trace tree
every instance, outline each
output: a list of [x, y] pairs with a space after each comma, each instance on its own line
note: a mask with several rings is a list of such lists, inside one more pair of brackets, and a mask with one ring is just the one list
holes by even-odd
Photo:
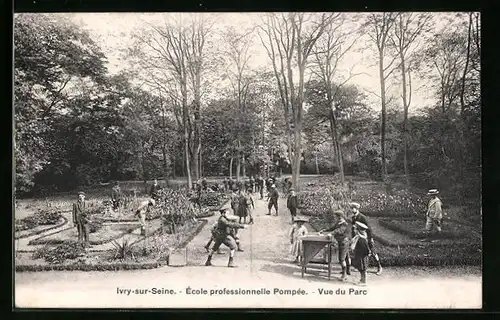
[[[261, 26], [259, 26], [259, 36], [273, 65], [273, 70], [280, 93], [286, 127], [287, 142], [292, 170], [292, 185], [298, 189], [302, 151], [302, 126], [304, 93], [305, 73], [308, 60], [317, 41], [331, 22], [334, 16], [333, 14], [315, 14], [290, 12], [292, 13], [267, 13]], [[298, 69], [296, 76], [299, 84], [294, 83], [294, 69]]]
[[351, 30], [343, 30], [342, 27], [346, 22], [344, 15], [339, 13], [332, 17], [332, 21], [325, 29], [324, 35], [319, 39], [314, 53], [316, 70], [315, 74], [325, 85], [325, 96], [329, 106], [329, 114], [330, 130], [335, 152], [335, 156], [339, 170], [341, 184], [344, 185], [344, 174], [342, 154], [338, 137], [338, 127], [334, 100], [338, 89], [349, 80], [353, 77], [352, 72], [349, 76], [341, 85], [334, 85], [334, 77], [338, 77], [337, 72], [337, 67], [340, 61], [344, 56], [353, 46], [357, 39], [352, 40], [348, 38], [357, 31], [350, 26]]
[[48, 150], [52, 148], [49, 137], [53, 135], [51, 117], [57, 116], [73, 106], [67, 103], [71, 96], [70, 88], [74, 87], [76, 81], [83, 78], [98, 85], [104, 85], [106, 76], [105, 56], [97, 45], [90, 37], [88, 33], [82, 30], [62, 16], [39, 14], [24, 13], [14, 15], [14, 94], [15, 130], [14, 149], [16, 161], [16, 189], [20, 192], [29, 192], [33, 186], [35, 175], [43, 170], [50, 162]]
[[[236, 110], [234, 120], [238, 125], [242, 125], [246, 120], [243, 116], [245, 115], [247, 102], [248, 92], [252, 79], [249, 74], [249, 67], [248, 63], [250, 58], [249, 49], [252, 43], [248, 31], [244, 33], [238, 33], [233, 27], [226, 29], [223, 38], [228, 48], [224, 50], [227, 62], [227, 74], [235, 97], [236, 105]], [[245, 158], [243, 150], [241, 132], [239, 129], [235, 131], [236, 138], [236, 157], [237, 161], [236, 178], [239, 182], [240, 178], [241, 166], [243, 163], [243, 176], [245, 176]]]
[[411, 73], [412, 69], [411, 62], [418, 39], [425, 30], [426, 27], [431, 19], [431, 14], [401, 13], [397, 13], [392, 35], [391, 40], [399, 60], [399, 67], [401, 74], [402, 97], [404, 114], [403, 126], [404, 164], [404, 172], [407, 185], [410, 185], [410, 176], [408, 166], [408, 137], [409, 133], [408, 128], [408, 112], [411, 102], [412, 87], [411, 84]]
[[[179, 14], [175, 15], [164, 16], [164, 25], [148, 23], [148, 28], [139, 34], [133, 35], [136, 40], [134, 49], [131, 53], [132, 57], [136, 58], [138, 63], [147, 70], [146, 81], [162, 88], [165, 92], [169, 92], [171, 96], [180, 97], [181, 115], [184, 140], [184, 150], [185, 168], [188, 179], [189, 189], [192, 185], [193, 172], [198, 180], [201, 175], [200, 165], [201, 137], [201, 107], [203, 76], [206, 69], [205, 53], [206, 45], [213, 23], [200, 15], [193, 15]], [[188, 103], [192, 96], [192, 103]]]
[[394, 61], [398, 57], [394, 56], [386, 65], [387, 50], [388, 51], [390, 43], [390, 34], [395, 22], [396, 13], [390, 12], [386, 12], [382, 13], [374, 13], [369, 15], [366, 22], [367, 34], [371, 42], [376, 48], [378, 56], [379, 75], [380, 87], [381, 111], [381, 130], [380, 134], [381, 158], [381, 178], [385, 181], [387, 175], [386, 152], [386, 110], [387, 106], [386, 87], [386, 82], [387, 80], [394, 70], [393, 65]]

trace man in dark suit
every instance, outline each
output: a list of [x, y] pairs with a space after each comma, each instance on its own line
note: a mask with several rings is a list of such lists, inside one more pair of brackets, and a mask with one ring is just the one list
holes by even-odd
[[382, 272], [382, 268], [379, 256], [376, 252], [374, 246], [374, 242], [372, 230], [369, 224], [365, 215], [361, 214], [359, 210], [360, 208], [360, 204], [353, 201], [350, 205], [353, 214], [352, 219], [352, 235], [354, 238], [355, 232], [354, 227], [358, 221], [367, 226], [366, 232], [368, 237], [368, 241], [369, 247], [371, 254], [376, 261], [378, 266], [377, 275], [380, 275]]
[[85, 192], [78, 192], [78, 201], [73, 204], [73, 224], [77, 227], [78, 235], [78, 241], [82, 244], [86, 246], [90, 245], [88, 236], [89, 232], [88, 227], [89, 220], [87, 216], [87, 213], [85, 199]]
[[293, 224], [297, 213], [298, 203], [297, 195], [296, 194], [293, 188], [292, 189], [291, 187], [290, 192], [287, 198], [287, 207], [289, 210], [291, 215], [292, 223]]

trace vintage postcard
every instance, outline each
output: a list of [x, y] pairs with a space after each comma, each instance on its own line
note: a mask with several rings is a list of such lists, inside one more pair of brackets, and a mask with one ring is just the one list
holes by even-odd
[[325, 308], [480, 309], [482, 305], [481, 163], [480, 14], [475, 12], [350, 12], [172, 13], [19, 13], [14, 15], [14, 51], [15, 219], [13, 227], [16, 308]]

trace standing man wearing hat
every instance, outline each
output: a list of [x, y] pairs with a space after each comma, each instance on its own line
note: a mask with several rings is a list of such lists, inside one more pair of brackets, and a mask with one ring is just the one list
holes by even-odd
[[230, 250], [230, 255], [228, 265], [228, 267], [234, 267], [234, 255], [237, 248], [237, 244], [235, 240], [231, 234], [231, 228], [245, 228], [245, 226], [231, 221], [226, 215], [226, 209], [220, 210], [221, 216], [219, 217], [217, 226], [215, 232], [215, 242], [211, 252], [209, 254], [205, 263], [205, 266], [212, 266], [211, 260], [214, 253], [219, 249], [222, 244], [226, 245]]
[[291, 215], [292, 223], [293, 223], [296, 216], [298, 204], [298, 201], [297, 196], [293, 188], [290, 188], [290, 193], [287, 198], [287, 207], [289, 210]]
[[425, 228], [427, 232], [431, 231], [433, 226], [435, 226], [438, 232], [442, 231], [441, 227], [442, 217], [443, 216], [442, 209], [442, 202], [437, 196], [440, 192], [436, 189], [430, 189], [427, 194], [431, 197], [428, 204], [428, 208], [426, 214], [426, 224]]
[[155, 205], [155, 200], [153, 199], [148, 199], [150, 200], [145, 200], [140, 203], [136, 211], [135, 216], [137, 216], [141, 225], [141, 235], [146, 235], [146, 214], [149, 209]]
[[373, 256], [377, 263], [377, 270], [376, 274], [379, 275], [381, 274], [383, 269], [381, 263], [379, 256], [375, 250], [374, 246], [374, 242], [373, 235], [372, 231], [365, 215], [361, 214], [359, 210], [360, 208], [360, 204], [353, 201], [350, 205], [353, 214], [352, 217], [352, 237], [356, 236], [355, 235], [355, 228], [357, 221], [367, 226], [367, 230], [366, 230], [369, 248], [370, 250], [371, 256]]
[[348, 272], [350, 275], [350, 270], [348, 270], [346, 262], [349, 258], [349, 229], [343, 210], [337, 210], [333, 212], [333, 213], [337, 221], [332, 227], [318, 231], [321, 234], [325, 232], [329, 232], [333, 236], [337, 242], [338, 246], [338, 259], [340, 266], [341, 264], [342, 272], [341, 281], [346, 281]]
[[274, 184], [272, 184], [270, 190], [268, 197], [269, 198], [268, 203], [268, 214], [266, 215], [271, 215], [271, 210], [274, 205], [276, 212], [276, 216], [278, 216], [278, 204], [279, 194]]
[[88, 226], [89, 220], [87, 216], [87, 212], [85, 198], [85, 192], [78, 192], [78, 201], [73, 204], [73, 215], [72, 213], [73, 220], [73, 224], [77, 227], [78, 237], [78, 242], [86, 246], [89, 246], [89, 239], [88, 235], [89, 233]]
[[112, 199], [113, 211], [114, 211], [118, 210], [122, 201], [122, 192], [118, 181], [115, 181], [115, 184], [113, 188], [112, 189], [111, 197]]

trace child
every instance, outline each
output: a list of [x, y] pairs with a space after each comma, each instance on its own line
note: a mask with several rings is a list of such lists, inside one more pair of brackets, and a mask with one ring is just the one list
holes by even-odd
[[368, 265], [368, 259], [370, 252], [367, 233], [366, 231], [368, 228], [366, 225], [356, 220], [355, 227], [355, 235], [352, 240], [351, 244], [351, 248], [354, 253], [354, 257], [352, 261], [352, 265], [360, 272], [361, 276], [360, 282], [357, 284], [361, 286], [366, 286], [366, 272]]
[[299, 262], [303, 251], [301, 237], [307, 235], [308, 231], [304, 224], [307, 220], [303, 218], [295, 218], [295, 224], [291, 228], [289, 233], [290, 239], [291, 244], [292, 244], [290, 252], [293, 257], [295, 257], [294, 263]]

